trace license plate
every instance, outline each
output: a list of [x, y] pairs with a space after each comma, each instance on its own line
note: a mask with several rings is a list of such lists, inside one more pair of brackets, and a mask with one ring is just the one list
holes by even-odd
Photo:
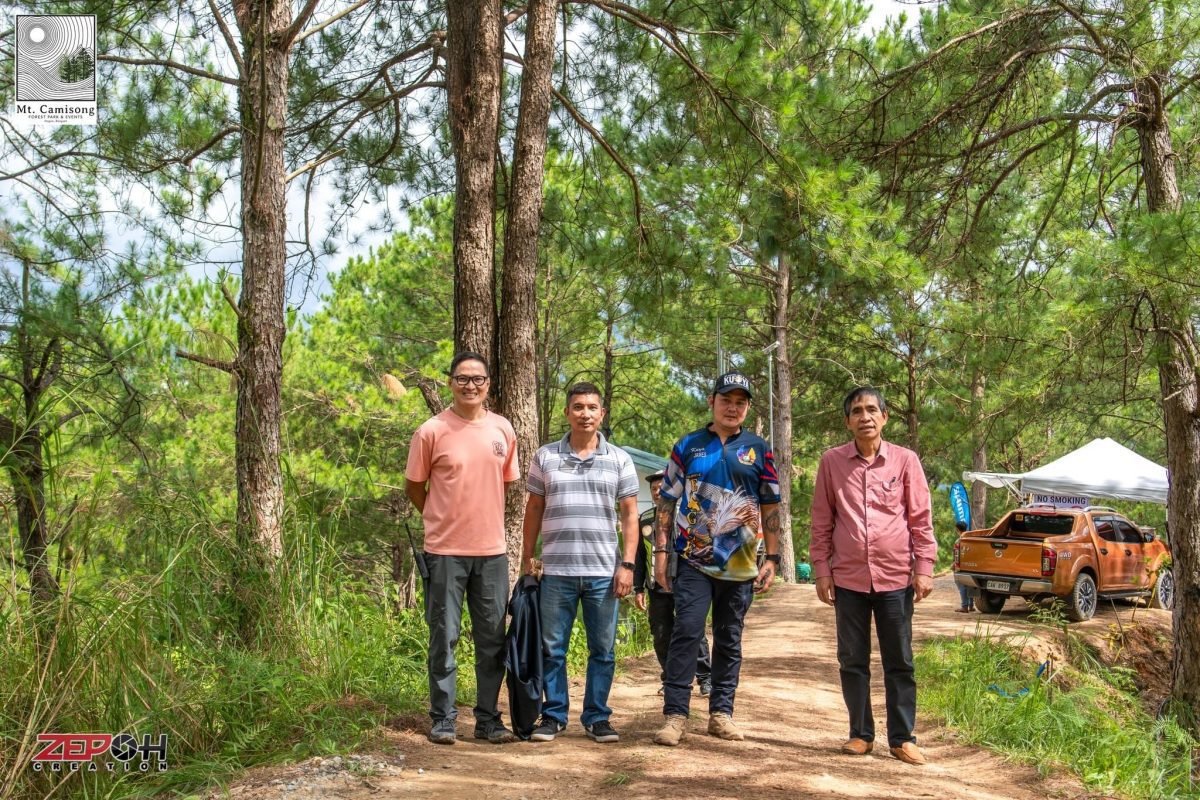
[[1007, 592], [1011, 591], [1011, 584], [1006, 581], [988, 580], [986, 583], [986, 589], [990, 591]]

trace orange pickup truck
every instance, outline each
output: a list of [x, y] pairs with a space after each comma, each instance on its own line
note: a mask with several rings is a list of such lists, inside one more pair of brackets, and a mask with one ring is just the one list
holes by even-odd
[[1099, 597], [1148, 597], [1151, 607], [1172, 608], [1174, 600], [1174, 584], [1168, 547], [1151, 531], [1143, 531], [1111, 508], [1096, 506], [1069, 509], [1050, 506], [1027, 506], [1008, 512], [993, 529], [964, 532], [954, 547], [954, 571], [956, 583], [966, 586], [976, 597], [976, 605], [982, 613], [999, 613], [1009, 596], [1021, 596], [1034, 601], [1056, 597], [1065, 602], [1067, 617], [1076, 622], [1093, 617]]

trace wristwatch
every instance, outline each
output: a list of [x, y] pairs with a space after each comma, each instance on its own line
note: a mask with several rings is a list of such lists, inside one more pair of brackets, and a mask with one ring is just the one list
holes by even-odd
[[620, 566], [627, 569], [631, 571], [635, 570], [635, 563], [627, 561], [620, 562]]
[[765, 561], [769, 561], [773, 563], [778, 567], [781, 561], [781, 554], [767, 554], [765, 557]]

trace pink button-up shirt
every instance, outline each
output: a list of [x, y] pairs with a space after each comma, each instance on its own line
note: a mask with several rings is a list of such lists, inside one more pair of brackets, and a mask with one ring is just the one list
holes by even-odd
[[937, 549], [931, 522], [930, 494], [923, 469], [914, 451], [883, 441], [876, 457], [870, 464], [859, 455], [854, 441], [824, 452], [817, 473], [811, 511], [811, 555], [814, 578], [832, 577], [837, 587], [859, 592], [899, 590], [910, 586], [912, 573], [931, 576]]

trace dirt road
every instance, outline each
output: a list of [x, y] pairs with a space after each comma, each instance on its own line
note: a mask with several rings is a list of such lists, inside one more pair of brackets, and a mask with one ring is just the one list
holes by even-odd
[[[744, 660], [735, 718], [747, 733], [745, 742], [726, 742], [704, 735], [707, 705], [695, 694], [688, 738], [677, 748], [656, 747], [650, 739], [662, 720], [657, 665], [652, 654], [625, 664], [612, 690], [613, 723], [623, 736], [618, 744], [599, 745], [587, 739], [578, 722], [583, 679], [572, 683], [572, 717], [567, 730], [552, 743], [518, 743], [499, 747], [470, 738], [473, 724], [469, 709], [461, 709], [457, 745], [436, 747], [425, 739], [429, 721], [422, 714], [403, 718], [373, 760], [332, 770], [327, 760], [250, 772], [221, 796], [265, 798], [338, 797], [360, 800], [383, 797], [518, 800], [540, 798], [590, 798], [632, 800], [639, 798], [977, 798], [981, 800], [1040, 800], [1047, 797], [1077, 798], [1089, 796], [1074, 779], [1041, 779], [1033, 768], [1015, 765], [978, 748], [957, 743], [955, 735], [918, 711], [918, 740], [931, 762], [925, 767], [910, 767], [889, 756], [885, 746], [869, 757], [843, 756], [838, 749], [848, 728], [837, 677], [832, 610], [818, 603], [812, 585], [780, 585], [750, 609], [744, 641]], [[936, 580], [934, 593], [917, 607], [913, 626], [919, 636], [1016, 632], [1028, 634], [1028, 612], [1020, 600], [998, 618], [953, 613], [958, 596], [948, 577]], [[876, 720], [883, 731], [882, 681], [876, 661]], [[1110, 607], [1088, 626], [1100, 630], [1116, 622]], [[1127, 618], [1133, 611], [1126, 606], [1117, 613]]]

